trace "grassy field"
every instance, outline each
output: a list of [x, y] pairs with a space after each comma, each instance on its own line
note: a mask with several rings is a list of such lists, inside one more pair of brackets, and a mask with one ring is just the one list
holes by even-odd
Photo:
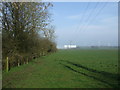
[[58, 50], [58, 52], [50, 55], [39, 58], [36, 59], [29, 63], [29, 64], [18, 67], [16, 67], [12, 69], [7, 73], [3, 71], [3, 88], [109, 88], [114, 87], [112, 88], [118, 87], [117, 77], [118, 77], [117, 73], [118, 69], [118, 51], [113, 49], [107, 50], [98, 49], [100, 50], [94, 49], [95, 50], [90, 49], [92, 50]]

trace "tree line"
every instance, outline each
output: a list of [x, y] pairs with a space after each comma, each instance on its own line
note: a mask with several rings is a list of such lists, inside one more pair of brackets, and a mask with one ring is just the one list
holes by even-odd
[[7, 64], [6, 59], [8, 59], [9, 63], [9, 67], [19, 66], [20, 65], [25, 64], [34, 59], [48, 54], [52, 52], [56, 52], [57, 48], [56, 47], [54, 31], [54, 26], [51, 25], [51, 20], [52, 22], [50, 11], [49, 13], [49, 9], [53, 7], [53, 4], [48, 2], [2, 2], [0, 5], [2, 5], [2, 8], [0, 13], [1, 17], [2, 31], [2, 63], [3, 69], [5, 69]]

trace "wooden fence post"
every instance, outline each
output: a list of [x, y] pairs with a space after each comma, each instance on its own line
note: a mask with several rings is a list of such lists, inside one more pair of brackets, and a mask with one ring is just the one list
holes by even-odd
[[18, 58], [18, 68], [20, 66], [20, 62]]
[[6, 59], [6, 72], [8, 72], [9, 66], [8, 56]]
[[28, 63], [28, 57], [27, 59], [27, 65]]

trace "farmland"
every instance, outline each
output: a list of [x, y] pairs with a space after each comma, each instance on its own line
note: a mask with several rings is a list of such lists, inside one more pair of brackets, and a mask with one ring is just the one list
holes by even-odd
[[3, 72], [3, 88], [109, 88], [113, 87], [112, 88], [118, 87], [118, 83], [117, 79], [118, 75], [118, 53], [117, 49], [90, 49], [74, 50], [70, 49], [72, 50], [59, 50], [55, 53], [35, 59], [28, 64], [25, 64], [19, 67], [15, 67], [11, 69], [8, 73], [4, 71]]

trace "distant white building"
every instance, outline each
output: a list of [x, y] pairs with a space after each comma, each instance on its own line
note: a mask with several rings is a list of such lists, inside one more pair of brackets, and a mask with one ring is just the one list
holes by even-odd
[[76, 48], [78, 46], [74, 45], [64, 45], [64, 48], [67, 49]]

